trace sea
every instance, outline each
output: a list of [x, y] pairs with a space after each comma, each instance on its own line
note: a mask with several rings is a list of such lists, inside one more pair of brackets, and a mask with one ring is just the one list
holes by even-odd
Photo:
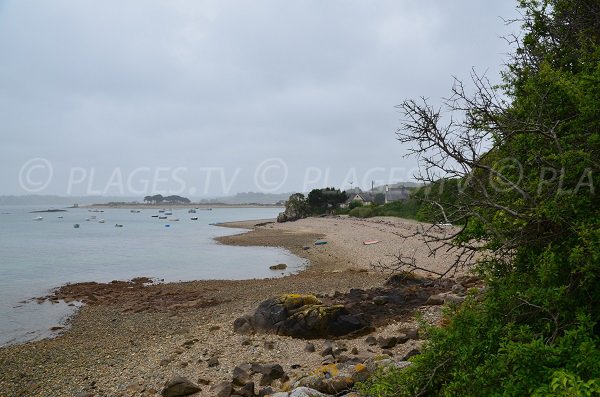
[[[43, 206], [0, 206], [0, 346], [30, 341], [54, 336], [50, 328], [64, 324], [77, 308], [63, 303], [37, 303], [33, 298], [47, 295], [51, 290], [67, 283], [88, 281], [107, 282], [145, 276], [166, 282], [215, 279], [233, 280], [277, 277], [301, 270], [307, 262], [284, 249], [267, 247], [243, 247], [222, 245], [214, 241], [215, 237], [240, 233], [247, 230], [218, 227], [213, 224], [223, 222], [275, 218], [281, 208], [214, 208], [210, 210], [198, 209], [196, 213], [187, 212], [192, 208], [165, 210], [173, 215], [159, 214], [158, 209], [139, 208], [139, 212], [129, 209], [103, 209], [101, 213], [85, 208], [70, 208], [63, 212], [32, 213], [32, 211], [49, 209]], [[284, 272], [270, 270], [269, 265], [285, 263], [289, 266]], [[168, 217], [160, 220], [156, 215]]]

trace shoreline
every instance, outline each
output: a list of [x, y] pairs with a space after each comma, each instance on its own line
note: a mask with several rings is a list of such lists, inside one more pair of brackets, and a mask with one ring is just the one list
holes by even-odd
[[166, 203], [158, 204], [132, 203], [99, 203], [97, 204], [87, 204], [78, 206], [77, 208], [87, 209], [102, 208], [125, 209], [162, 209], [166, 208], [189, 209], [193, 208], [205, 210], [215, 208], [281, 208], [285, 208], [281, 205], [269, 204], [236, 204], [214, 203], [216, 204], [202, 203], [176, 204], [170, 204]]
[[[352, 241], [344, 241], [343, 227], [348, 227], [358, 240], [375, 232], [369, 228], [374, 224], [356, 225], [353, 219], [313, 218], [288, 224], [264, 223], [267, 221], [229, 222], [218, 226], [247, 229], [245, 233], [216, 238], [220, 244], [272, 246], [282, 247], [309, 261], [308, 267], [298, 273], [276, 278], [241, 280], [207, 280], [137, 286], [104, 284], [84, 285], [78, 293], [85, 293], [89, 303], [79, 310], [71, 320], [71, 327], [55, 338], [4, 347], [0, 348], [0, 361], [4, 369], [0, 377], [0, 388], [10, 395], [44, 396], [51, 395], [74, 395], [85, 390], [97, 396], [153, 396], [159, 393], [165, 381], [174, 376], [185, 376], [195, 382], [201, 378], [214, 384], [231, 379], [231, 372], [235, 366], [245, 362], [280, 363], [292, 379], [320, 365], [323, 358], [317, 353], [304, 353], [305, 340], [266, 334], [246, 336], [233, 333], [232, 322], [238, 317], [251, 312], [263, 301], [274, 296], [290, 293], [313, 294], [329, 302], [353, 289], [367, 290], [381, 287], [388, 277], [384, 274], [370, 271], [365, 259], [381, 250], [385, 245], [361, 246]], [[392, 336], [404, 327], [415, 327], [414, 314], [383, 321], [377, 328], [377, 336]], [[376, 354], [381, 349], [367, 345], [363, 339], [342, 339], [343, 343], [363, 354]], [[417, 309], [427, 321], [434, 323], [439, 320], [439, 305]], [[422, 341], [410, 341], [393, 349], [391, 353], [400, 356], [419, 346]], [[315, 239], [328, 239], [328, 245], [314, 246]], [[325, 340], [313, 340], [319, 352]], [[214, 357], [220, 363], [213, 367], [206, 363]], [[207, 386], [199, 395], [212, 395]], [[346, 247], [359, 248], [343, 255]]]

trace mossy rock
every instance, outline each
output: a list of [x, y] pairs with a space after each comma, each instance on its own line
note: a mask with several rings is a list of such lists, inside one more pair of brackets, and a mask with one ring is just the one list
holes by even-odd
[[369, 326], [363, 316], [348, 313], [343, 305], [325, 305], [313, 295], [286, 294], [262, 302], [252, 316], [246, 316], [237, 320], [238, 325], [234, 329], [241, 329], [240, 325], [243, 319], [244, 324], [252, 326], [253, 331], [271, 333], [305, 339], [342, 336], [359, 331]]

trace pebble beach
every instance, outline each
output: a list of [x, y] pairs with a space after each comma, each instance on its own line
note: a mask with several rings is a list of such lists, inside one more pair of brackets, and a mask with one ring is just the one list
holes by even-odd
[[[363, 220], [343, 217], [307, 218], [278, 225], [268, 220], [230, 223], [222, 226], [250, 229], [247, 233], [216, 238], [220, 244], [270, 246], [282, 247], [309, 261], [307, 268], [296, 274], [278, 278], [235, 281], [213, 280], [159, 284], [144, 282], [101, 284], [91, 283], [57, 290], [56, 295], [46, 299], [79, 300], [85, 303], [58, 337], [0, 348], [0, 396], [158, 396], [167, 380], [182, 375], [200, 386], [199, 396], [212, 396], [211, 386], [231, 379], [232, 370], [242, 363], [279, 363], [292, 380], [323, 363], [321, 354], [306, 352], [306, 341], [272, 334], [241, 335], [233, 332], [232, 323], [241, 315], [252, 312], [262, 301], [285, 293], [312, 294], [323, 299], [332, 299], [353, 289], [367, 290], [381, 286], [390, 275], [372, 269], [373, 264], [393, 260], [400, 250], [407, 251], [437, 272], [452, 262], [452, 256], [429, 258], [426, 249], [418, 239], [406, 239], [399, 237], [415, 229], [419, 223], [393, 218], [375, 218]], [[392, 317], [379, 323], [376, 331], [378, 336], [392, 335], [416, 325], [415, 316], [420, 313], [429, 323], [440, 321], [440, 305], [428, 305], [416, 309], [411, 315]], [[366, 343], [364, 338], [342, 338], [336, 341], [358, 355], [380, 354], [383, 349]], [[399, 357], [419, 347], [422, 341], [415, 338], [386, 352]], [[318, 353], [328, 341], [317, 339], [311, 341]], [[364, 245], [364, 240], [378, 240], [378, 244]], [[314, 246], [316, 240], [327, 241], [324, 245]]]

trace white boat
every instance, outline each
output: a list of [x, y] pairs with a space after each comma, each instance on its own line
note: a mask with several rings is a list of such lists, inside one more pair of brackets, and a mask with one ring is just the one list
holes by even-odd
[[39, 216], [35, 218], [32, 219], [35, 221], [40, 221], [44, 219], [43, 217]]
[[171, 218], [167, 220], [171, 221], [175, 221], [173, 222], [178, 221], [181, 219], [177, 218]]
[[165, 215], [173, 215], [172, 211], [168, 211], [170, 212], [165, 212]]
[[105, 223], [105, 220], [103, 219], [101, 219], [97, 222], [100, 223]]

